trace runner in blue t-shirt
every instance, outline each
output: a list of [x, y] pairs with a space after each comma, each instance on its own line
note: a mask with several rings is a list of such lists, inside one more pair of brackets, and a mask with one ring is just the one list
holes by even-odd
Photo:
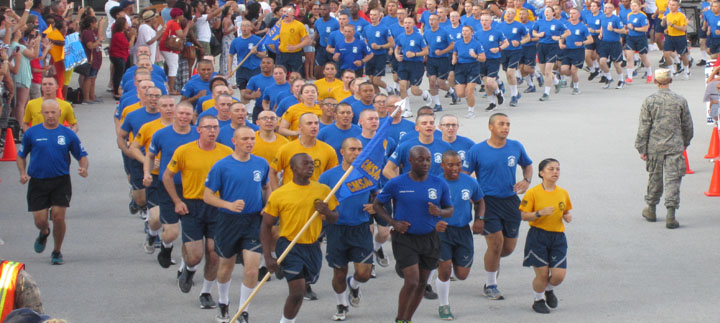
[[529, 10], [519, 10], [517, 14], [521, 23], [525, 28], [530, 37], [529, 41], [522, 46], [523, 57], [521, 63], [521, 74], [528, 87], [524, 91], [524, 93], [532, 93], [536, 92], [536, 88], [533, 82], [533, 77], [537, 78], [538, 86], [544, 86], [544, 78], [540, 72], [540, 71], [535, 68], [537, 56], [537, 42], [539, 41], [539, 37], [535, 36], [532, 32], [536, 23], [529, 20]]
[[[427, 43], [419, 31], [416, 30], [414, 18], [407, 17], [403, 22], [404, 28], [404, 32], [395, 37], [396, 46], [394, 51], [396, 59], [398, 60], [398, 75], [400, 87], [400, 94], [403, 99], [408, 96], [407, 89], [410, 88], [413, 96], [421, 96], [429, 105], [431, 97], [428, 91], [419, 89], [425, 69], [423, 63], [424, 57], [428, 55], [429, 51]], [[406, 116], [412, 116], [411, 114]]]
[[556, 61], [559, 59], [560, 51], [558, 42], [569, 35], [569, 31], [561, 22], [554, 18], [554, 8], [548, 7], [544, 10], [545, 18], [537, 20], [533, 28], [533, 35], [540, 38], [538, 42], [538, 58], [539, 68], [545, 79], [548, 83], [545, 83], [544, 95], [540, 98], [540, 102], [549, 100], [550, 90], [550, 84], [555, 85], [555, 93], [558, 93], [560, 88], [559, 80], [554, 76], [553, 71]]
[[475, 143], [474, 141], [466, 137], [461, 136], [457, 134], [459, 129], [459, 119], [454, 115], [449, 114], [441, 116], [439, 127], [442, 132], [442, 140], [450, 145], [453, 150], [458, 153], [463, 163], [463, 170], [467, 171], [469, 166], [466, 161], [467, 152], [470, 150]]
[[[454, 151], [446, 151], [442, 157], [442, 165], [444, 172], [444, 178], [449, 187], [454, 211], [452, 217], [438, 222], [438, 234], [441, 244], [441, 252], [438, 267], [438, 275], [435, 283], [438, 290], [440, 306], [438, 311], [441, 319], [448, 320], [454, 319], [449, 305], [450, 277], [453, 272], [458, 280], [464, 280], [468, 277], [474, 257], [474, 250], [473, 233], [481, 233], [479, 226], [481, 221], [484, 217], [485, 206], [483, 198], [483, 193], [475, 179], [461, 172], [463, 162], [460, 155]], [[469, 224], [475, 220], [472, 231]], [[472, 213], [474, 208], [475, 214], [474, 219]]]
[[[372, 201], [376, 190], [370, 190], [351, 196], [341, 201], [337, 207], [339, 216], [336, 223], [328, 223], [326, 230], [328, 245], [326, 249], [326, 258], [329, 266], [333, 268], [332, 287], [337, 296], [337, 312], [332, 320], [340, 320], [344, 319], [350, 305], [357, 307], [360, 303], [360, 286], [369, 280], [371, 276], [373, 249], [373, 239], [370, 227], [370, 214], [376, 213], [372, 208]], [[343, 157], [342, 164], [323, 173], [319, 178], [318, 182], [333, 188], [362, 151], [364, 145], [355, 137], [343, 139], [340, 151]], [[354, 263], [354, 275], [348, 276], [348, 262]]]
[[598, 59], [599, 59], [597, 50], [600, 42], [599, 36], [602, 28], [602, 23], [601, 19], [603, 15], [601, 11], [601, 6], [597, 1], [592, 1], [590, 4], [588, 9], [583, 10], [583, 14], [582, 19], [588, 28], [593, 38], [593, 43], [586, 45], [586, 63], [590, 70], [590, 74], [587, 81], [591, 81], [600, 74], [600, 71]]
[[365, 73], [370, 79], [371, 83], [375, 86], [376, 92], [379, 93], [379, 89], [383, 89], [390, 93], [394, 93], [393, 89], [386, 84], [382, 79], [385, 74], [388, 58], [388, 49], [394, 48], [395, 43], [389, 26], [380, 22], [381, 12], [377, 9], [370, 10], [371, 25], [366, 26], [363, 30], [363, 34], [373, 53], [372, 59], [366, 64]]
[[240, 297], [240, 305], [247, 300], [258, 282], [258, 268], [261, 262], [260, 225], [262, 221], [261, 211], [270, 193], [268, 182], [269, 165], [265, 159], [251, 154], [255, 141], [255, 132], [247, 127], [241, 127], [235, 132], [233, 140], [236, 145], [232, 154], [216, 162], [210, 170], [206, 178], [203, 199], [207, 204], [217, 208], [215, 237], [214, 235], [215, 249], [219, 257], [219, 264], [217, 272], [217, 285], [218, 283], [220, 317], [228, 318], [229, 293], [232, 275], [237, 256], [241, 255], [244, 268], [243, 280]]
[[[439, 219], [451, 217], [453, 212], [449, 188], [443, 179], [428, 173], [432, 159], [430, 151], [426, 147], [419, 146], [411, 148], [409, 155], [411, 169], [408, 173], [389, 180], [375, 200], [373, 207], [378, 215], [393, 226], [392, 237], [393, 254], [396, 260], [396, 270], [400, 276], [404, 278], [404, 285], [399, 293], [397, 320], [410, 321], [417, 307], [410, 304], [418, 304], [426, 290], [427, 281], [431, 271], [435, 269], [440, 255], [440, 242], [435, 227]], [[392, 202], [395, 207], [392, 219], [386, 210], [385, 205]]]
[[[328, 53], [326, 48], [329, 40], [330, 34], [335, 31], [339, 30], [340, 26], [338, 20], [330, 16], [330, 11], [329, 4], [325, 3], [320, 5], [320, 19], [316, 19], [314, 23], [314, 27], [316, 31], [317, 41], [315, 61], [318, 66], [325, 66], [326, 63], [332, 61], [332, 55]], [[315, 77], [318, 79], [322, 77], [322, 72], [320, 69]]]
[[711, 5], [711, 10], [707, 11], [705, 18], [706, 23], [708, 26], [708, 39], [706, 45], [710, 54], [712, 58], [716, 58], [720, 52], [720, 4], [716, 2]]
[[620, 37], [623, 34], [627, 32], [624, 27], [624, 25], [619, 17], [613, 13], [616, 8], [610, 3], [604, 4], [604, 14], [601, 18], [602, 27], [600, 33], [600, 42], [598, 46], [598, 52], [600, 68], [606, 79], [605, 85], [602, 87], [606, 89], [610, 88], [613, 78], [610, 71], [610, 63], [612, 62], [618, 75], [618, 82], [616, 88], [619, 89], [623, 88], [625, 83], [623, 77], [621, 62], [623, 59], [622, 47]]
[[182, 89], [180, 94], [182, 95], [182, 100], [188, 100], [192, 103], [194, 103], [201, 97], [209, 93], [210, 92], [209, 82], [217, 73], [213, 72], [214, 65], [210, 60], [202, 59], [197, 63], [197, 75], [191, 77]]
[[439, 88], [449, 92], [452, 98], [452, 104], [457, 103], [458, 98], [453, 89], [449, 87], [447, 82], [450, 70], [451, 56], [454, 45], [453, 39], [448, 31], [439, 25], [439, 17], [435, 14], [431, 14], [428, 20], [429, 25], [424, 29], [424, 37], [428, 45], [429, 53], [426, 63], [427, 75], [429, 82], [429, 91], [434, 104], [433, 111], [438, 112], [444, 110], [440, 104], [439, 93]]
[[243, 63], [235, 72], [236, 86], [241, 89], [244, 89], [251, 78], [260, 73], [260, 66], [262, 58], [267, 54], [265, 46], [260, 43], [261, 38], [252, 34], [252, 30], [253, 26], [251, 21], [247, 20], [243, 20], [241, 24], [241, 35], [237, 37], [231, 42], [228, 54], [228, 70], [232, 71], [235, 56], [238, 64], [244, 59]]
[[246, 88], [241, 90], [242, 99], [246, 102], [253, 100], [255, 101], [252, 118], [254, 123], [257, 119], [259, 113], [263, 111], [262, 100], [262, 96], [265, 89], [275, 83], [273, 76], [274, 59], [267, 57], [262, 59], [260, 67], [261, 73], [250, 78]]
[[[484, 294], [491, 299], [497, 300], [504, 299], [497, 287], [496, 279], [501, 257], [510, 255], [514, 250], [517, 242], [518, 232], [521, 220], [519, 208], [520, 200], [517, 195], [525, 192], [529, 186], [532, 176], [532, 162], [525, 151], [524, 147], [517, 141], [507, 139], [510, 128], [510, 121], [506, 114], [494, 113], [489, 120], [490, 138], [472, 147], [466, 157], [470, 169], [469, 174], [475, 173], [477, 180], [485, 195], [484, 199], [486, 206], [485, 219], [481, 225], [488, 246], [484, 259], [484, 263], [487, 279], [484, 288]], [[516, 173], [517, 165], [522, 166], [523, 180], [516, 182]]]
[[434, 115], [419, 115], [416, 119], [416, 126], [415, 128], [418, 132], [418, 137], [406, 141], [400, 144], [393, 154], [390, 157], [382, 172], [387, 178], [392, 179], [400, 174], [404, 174], [410, 171], [411, 166], [410, 159], [410, 150], [415, 146], [423, 146], [431, 152], [432, 156], [431, 166], [429, 170], [430, 174], [435, 175], [442, 175], [442, 169], [440, 166], [442, 153], [453, 148], [450, 145], [440, 139], [434, 137], [435, 127], [435, 119]]
[[570, 20], [564, 25], [571, 32], [566, 38], [560, 41], [560, 48], [563, 52], [561, 71], [562, 75], [571, 77], [572, 85], [572, 94], [577, 95], [581, 93], [579, 89], [579, 83], [578, 70], [582, 69], [585, 58], [585, 45], [593, 42], [593, 39], [586, 25], [580, 22], [580, 14], [578, 10], [574, 8], [570, 10]]
[[485, 87], [485, 91], [491, 104], [486, 108], [486, 112], [492, 110], [498, 105], [502, 105], [504, 101], [503, 95], [497, 81], [499, 78], [498, 72], [500, 67], [501, 51], [508, 47], [509, 43], [504, 34], [496, 27], [491, 26], [493, 22], [490, 14], [483, 14], [481, 18], [482, 29], [475, 32], [474, 37], [480, 41], [485, 51], [486, 60], [481, 65], [481, 72]]
[[508, 42], [508, 46], [500, 52], [502, 56], [501, 61], [503, 70], [506, 72], [506, 77], [511, 94], [510, 106], [516, 106], [520, 97], [517, 88], [517, 70], [523, 57], [522, 45], [530, 41], [530, 35], [521, 22], [515, 21], [516, 13], [516, 8], [508, 8], [504, 14], [504, 21], [498, 24], [497, 28], [504, 35]]
[[[51, 256], [51, 264], [61, 266], [64, 262], [61, 250], [62, 244], [65, 234], [65, 213], [70, 204], [72, 192], [71, 183], [69, 172], [71, 154], [79, 163], [78, 174], [83, 177], [88, 177], [88, 161], [87, 154], [75, 132], [69, 128], [62, 126], [59, 122], [61, 110], [56, 100], [47, 100], [42, 103], [41, 109], [44, 119], [43, 123], [29, 128], [25, 133], [17, 154], [17, 164], [21, 185], [29, 182], [27, 197], [28, 211], [33, 213], [35, 225], [39, 230], [39, 234], [35, 241], [34, 249], [36, 253], [43, 253], [49, 236], [52, 231], [54, 237], [54, 246]], [[48, 218], [54, 223], [51, 231]], [[29, 166], [27, 161], [28, 155], [30, 155]]]
[[335, 113], [335, 122], [332, 124], [325, 127], [318, 132], [317, 139], [326, 143], [334, 149], [337, 155], [338, 161], [342, 161], [342, 156], [340, 152], [341, 145], [345, 138], [356, 137], [362, 132], [359, 126], [352, 123], [353, 115], [353, 110], [351, 106], [345, 103], [341, 103], [336, 106]]
[[340, 65], [340, 70], [350, 70], [355, 71], [356, 76], [362, 76], [364, 65], [374, 56], [371, 50], [364, 40], [355, 38], [354, 35], [356, 33], [352, 25], [345, 25], [341, 30], [344, 36], [343, 40], [337, 42], [334, 49], [333, 60]]
[[486, 59], [485, 50], [481, 42], [473, 37], [473, 30], [471, 26], [463, 26], [462, 31], [462, 37], [455, 41], [454, 45], [452, 63], [455, 67], [455, 86], [456, 92], [459, 98], [465, 98], [468, 106], [468, 110], [466, 118], [470, 119], [474, 117], [475, 101], [475, 86], [481, 82], [481, 65]]
[[647, 56], [648, 50], [648, 39], [646, 34], [649, 29], [649, 22], [645, 13], [641, 11], [641, 7], [633, 2], [630, 6], [631, 10], [627, 17], [626, 27], [628, 32], [624, 45], [625, 53], [627, 60], [627, 78], [625, 82], [632, 83], [632, 78], [636, 68], [641, 68], [640, 66], [636, 66], [634, 56], [637, 51], [641, 61], [646, 69], [646, 82], [651, 83], [653, 82], [651, 65]]
[[[158, 169], [158, 179], [162, 177], [176, 149], [180, 146], [198, 139], [199, 135], [196, 128], [190, 125], [193, 119], [193, 108], [189, 102], [181, 102], [175, 108], [175, 115], [172, 125], [158, 130], [153, 136], [146, 155], [145, 169], [152, 169], [150, 163], [154, 163], [156, 156], [160, 155], [160, 161]], [[174, 204], [161, 182], [158, 188], [158, 202], [160, 209], [159, 217], [151, 216], [148, 221], [148, 233], [155, 233], [160, 230], [160, 222], [162, 226], [162, 232], [160, 233], [161, 245], [157, 258], [161, 267], [168, 268], [172, 263], [172, 256], [173, 242], [178, 238], [180, 228], [178, 223], [180, 215], [175, 212]], [[182, 192], [181, 176], [178, 172], [173, 178], [177, 192]], [[147, 170], [146, 175], [151, 173]]]

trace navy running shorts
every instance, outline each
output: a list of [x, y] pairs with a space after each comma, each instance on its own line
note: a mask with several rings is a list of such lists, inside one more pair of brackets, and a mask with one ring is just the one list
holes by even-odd
[[[300, 279], [304, 279], [306, 283], [313, 284], [318, 280], [320, 271], [322, 264], [322, 251], [319, 242], [309, 244], [296, 244], [287, 255], [280, 266], [283, 271], [287, 281], [291, 281]], [[286, 237], [280, 237], [276, 243], [276, 254], [281, 255], [291, 242]]]
[[482, 77], [492, 77], [497, 78], [500, 67], [500, 59], [486, 59], [486, 61], [480, 63], [480, 69], [481, 73], [480, 73]]
[[567, 241], [564, 232], [552, 232], [543, 230], [535, 227], [531, 227], [528, 232], [525, 245], [523, 266], [528, 267], [544, 267], [548, 266], [552, 268], [567, 268]]
[[503, 198], [494, 197], [486, 195], [484, 198], [486, 207], [483, 235], [491, 234], [501, 231], [506, 238], [517, 238], [519, 234], [519, 229], [521, 221], [521, 217], [519, 208], [520, 200], [516, 194], [509, 197]]
[[394, 230], [391, 233], [391, 239], [393, 254], [396, 260], [396, 270], [400, 272], [405, 268], [418, 264], [421, 269], [430, 270], [436, 269], [438, 265], [438, 260], [440, 256], [440, 242], [436, 230], [426, 234], [415, 235], [406, 233], [402, 234]]
[[558, 43], [545, 44], [547, 43], [538, 43], [537, 53], [538, 59], [539, 64], [554, 63], [558, 60], [560, 51]]
[[614, 42], [600, 41], [599, 45], [597, 50], [599, 58], [606, 58], [612, 62], [618, 62], [622, 61], [623, 57], [622, 46], [620, 42]]
[[460, 84], [479, 83], [481, 76], [481, 62], [472, 62], [470, 63], [457, 63], [455, 73], [455, 83]]
[[648, 54], [648, 41], [647, 37], [643, 36], [627, 36], [624, 47], [625, 50], [629, 50], [636, 51], [640, 54]]
[[435, 76], [439, 79], [443, 80], [447, 80], [449, 74], [450, 68], [450, 59], [446, 57], [428, 57], [426, 64], [427, 76]]
[[365, 66], [365, 71], [366, 75], [376, 77], [380, 77], [385, 75], [386, 68], [387, 62], [387, 54], [378, 54], [373, 56], [373, 57]]
[[533, 67], [536, 66], [537, 60], [537, 48], [536, 44], [531, 46], [523, 46], [522, 49], [522, 64]]
[[207, 204], [201, 199], [183, 199], [183, 201], [187, 206], [189, 213], [180, 217], [182, 230], [182, 239], [183, 243], [203, 240], [203, 238], [210, 239], [214, 239], [215, 235], [215, 229], [217, 214], [217, 208], [214, 207]]
[[242, 250], [247, 250], [258, 253], [262, 253], [260, 238], [260, 226], [262, 222], [262, 217], [259, 213], [236, 215], [238, 214], [230, 214], [222, 211], [218, 211], [217, 216], [216, 227], [214, 239], [215, 241], [215, 250], [218, 255], [223, 258], [228, 259], [237, 254], [242, 256]]
[[578, 69], [582, 69], [585, 58], [585, 49], [581, 47], [582, 48], [567, 49], [563, 50], [564, 53], [562, 61], [562, 65], [576, 66]]
[[144, 173], [143, 168], [143, 164], [135, 159], [133, 158], [129, 158], [130, 182], [133, 190], [141, 190], [145, 189], [143, 182]]
[[517, 69], [520, 63], [523, 58], [523, 49], [518, 49], [516, 50], [505, 50], [501, 51], [502, 56], [501, 61], [503, 70], [505, 71], [510, 68], [511, 69]]
[[409, 81], [411, 86], [420, 86], [425, 71], [423, 62], [419, 61], [403, 61], [399, 63], [399, 68], [398, 75], [399, 79], [405, 81]]
[[452, 260], [453, 265], [464, 267], [471, 267], [474, 256], [474, 245], [473, 236], [469, 225], [461, 227], [447, 226], [446, 231], [437, 233], [441, 242], [441, 252], [439, 261], [445, 261]]
[[47, 209], [53, 206], [65, 207], [69, 207], [72, 194], [71, 180], [69, 174], [52, 178], [37, 178], [31, 177], [28, 183], [27, 199], [28, 211], [31, 212]]
[[[158, 204], [160, 208], [160, 217], [161, 223], [166, 224], [174, 224], [178, 223], [180, 215], [175, 212], [175, 207], [173, 202], [163, 184], [160, 182], [161, 186], [158, 191]], [[177, 194], [182, 195], [183, 189], [181, 184], [175, 184], [175, 187]]]
[[664, 47], [664, 51], [671, 52], [675, 51], [678, 55], [682, 55], [688, 52], [687, 47], [687, 38], [685, 35], [681, 36], [671, 36], [665, 35]]
[[358, 263], [372, 264], [373, 260], [373, 237], [369, 227], [369, 222], [355, 226], [341, 225], [327, 223], [326, 232], [327, 236], [326, 259], [329, 266], [333, 268], [347, 268], [349, 262]]

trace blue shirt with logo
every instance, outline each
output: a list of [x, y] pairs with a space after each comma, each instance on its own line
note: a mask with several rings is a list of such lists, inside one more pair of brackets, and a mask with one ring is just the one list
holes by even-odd
[[399, 48], [403, 56], [403, 61], [422, 62], [424, 58], [421, 56], [415, 56], [411, 58], [407, 57], [407, 52], [412, 52], [416, 53], [421, 51], [425, 48], [428, 47], [426, 42], [422, 35], [418, 32], [414, 31], [409, 35], [404, 32], [397, 37], [396, 42], [396, 47], [400, 47]]
[[338, 162], [341, 163], [343, 159], [340, 151], [342, 143], [346, 138], [359, 136], [362, 132], [361, 128], [354, 124], [351, 125], [349, 129], [345, 130], [338, 128], [336, 124], [334, 123], [325, 127], [324, 127], [318, 132], [317, 139], [326, 143], [332, 147], [335, 151], [337, 156]]
[[388, 26], [381, 23], [376, 26], [372, 25], [366, 26], [363, 30], [363, 35], [371, 49], [374, 54], [377, 55], [387, 54], [388, 50], [387, 48], [376, 49], [372, 49], [371, 44], [386, 45], [388, 42], [388, 38], [392, 36], [389, 26]]
[[467, 44], [464, 39], [460, 37], [455, 43], [454, 47], [453, 52], [457, 53], [458, 57], [457, 62], [460, 63], [468, 63], [477, 62], [477, 59], [472, 56], [471, 57], [471, 53], [478, 55], [482, 53], [485, 53], [485, 49], [480, 41], [474, 38], [470, 40]]
[[252, 77], [251, 77], [247, 84], [246, 89], [252, 91], [250, 92], [254, 92], [259, 89], [260, 89], [261, 96], [255, 100], [255, 109], [262, 108], [262, 96], [265, 91], [265, 89], [276, 83], [272, 75], [266, 76], [262, 74], [258, 74]]
[[516, 173], [517, 165], [524, 167], [532, 164], [532, 161], [527, 154], [522, 144], [518, 141], [507, 139], [505, 145], [500, 148], [491, 147], [486, 141], [477, 144], [471, 148], [466, 157], [470, 173], [475, 172], [479, 184], [486, 196], [491, 196], [501, 198], [505, 198], [517, 194], [513, 191], [513, 187], [516, 183]]
[[501, 33], [506, 37], [509, 42], [509, 46], [504, 49], [505, 51], [520, 50], [522, 47], [519, 43], [518, 46], [512, 46], [512, 40], [520, 42], [525, 35], [527, 35], [527, 31], [521, 22], [514, 21], [510, 23], [503, 22], [498, 24], [498, 28]]
[[483, 198], [484, 194], [476, 180], [468, 175], [460, 172], [458, 179], [452, 181], [445, 178], [450, 190], [452, 203], [454, 208], [452, 217], [443, 219], [449, 225], [455, 227], [463, 227], [468, 225], [472, 220], [473, 202], [478, 201]]
[[460, 156], [462, 163], [463, 170], [468, 170], [469, 164], [467, 164], [466, 159], [467, 154], [474, 144], [474, 141], [466, 137], [461, 136], [457, 135], [455, 142], [449, 143], [453, 150], [455, 150]]
[[339, 30], [339, 22], [334, 18], [330, 17], [327, 22], [322, 19], [317, 19], [314, 23], [314, 27], [316, 30], [319, 37], [318, 44], [324, 48], [328, 45], [328, 39], [330, 34], [334, 31]]
[[501, 58], [501, 51], [494, 53], [490, 50], [493, 48], [499, 48], [502, 43], [506, 40], [504, 34], [497, 29], [493, 28], [487, 31], [483, 30], [474, 33], [474, 37], [480, 41], [485, 51], [485, 55], [487, 59], [497, 59]]
[[577, 46], [574, 42], [584, 42], [590, 34], [588, 27], [579, 22], [574, 25], [571, 23], [566, 24], [567, 29], [572, 33], [566, 38], [565, 43], [568, 49], [584, 48], [584, 45]]
[[223, 201], [233, 202], [237, 200], [243, 200], [246, 204], [241, 212], [234, 212], [224, 208], [220, 208], [224, 213], [239, 215], [243, 215], [259, 213], [263, 207], [262, 188], [267, 184], [268, 180], [269, 165], [265, 159], [257, 156], [251, 155], [248, 161], [239, 161], [230, 155], [215, 163], [210, 170], [205, 182], [205, 186], [209, 189], [215, 192], [219, 192], [219, 196]]
[[347, 69], [351, 70], [355, 70], [363, 68], [364, 64], [363, 62], [361, 66], [357, 66], [353, 63], [356, 61], [361, 61], [366, 56], [371, 53], [370, 47], [361, 39], [355, 39], [349, 43], [344, 39], [336, 44], [335, 49], [335, 53], [340, 53], [340, 69], [343, 70]]
[[30, 161], [27, 169], [27, 173], [31, 178], [44, 179], [53, 178], [66, 175], [69, 175], [70, 159], [71, 154], [77, 160], [88, 155], [74, 131], [61, 125], [58, 126], [54, 129], [48, 129], [41, 123], [29, 128], [25, 133], [20, 146], [17, 152], [18, 157], [25, 158], [30, 154]]
[[[370, 214], [363, 209], [364, 205], [370, 203], [370, 190], [365, 191], [365, 192], [348, 197], [340, 202], [336, 210], [338, 212], [339, 216], [336, 224], [340, 225], [355, 226], [370, 222]], [[345, 172], [342, 167], [342, 164], [326, 171], [319, 177], [318, 182], [326, 185], [332, 188], [338, 183]]]
[[[176, 149], [180, 146], [199, 139], [199, 134], [195, 126], [191, 126], [189, 132], [185, 134], [176, 133], [172, 125], [171, 125], [154, 132], [148, 151], [156, 155], [160, 153], [159, 177], [161, 179]], [[175, 184], [181, 184], [181, 173], [177, 172], [173, 178]]]
[[432, 161], [429, 174], [436, 175], [441, 175], [443, 172], [441, 165], [443, 153], [448, 150], [452, 150], [452, 147], [447, 143], [439, 139], [434, 138], [432, 143], [428, 144], [424, 144], [419, 141], [419, 138], [413, 138], [401, 143], [392, 155], [390, 156], [389, 161], [391, 161], [400, 168], [400, 174], [408, 173], [411, 167], [409, 160], [409, 153], [412, 147], [420, 145], [426, 147], [430, 152]]
[[[238, 62], [247, 56], [251, 49], [258, 45], [261, 39], [261, 38], [255, 35], [252, 35], [247, 38], [244, 38], [240, 35], [233, 40], [230, 45], [229, 54], [237, 55]], [[242, 67], [250, 70], [254, 70], [260, 68], [261, 59], [256, 55], [250, 55], [245, 61], [242, 66]], [[257, 52], [265, 52], [266, 50], [264, 45], [260, 44], [257, 48]]]
[[621, 34], [614, 31], [609, 31], [608, 28], [611, 27], [614, 29], [620, 29], [624, 27], [624, 25], [619, 17], [615, 15], [611, 15], [610, 18], [604, 15], [601, 17], [602, 29], [602, 37], [603, 35], [602, 41], [607, 42], [619, 42]]
[[452, 44], [452, 39], [450, 33], [445, 29], [439, 27], [435, 32], [431, 28], [427, 28], [424, 33], [425, 40], [429, 47], [429, 57], [438, 58], [445, 58], [449, 57], [451, 52], [446, 53], [441, 55], [436, 55], [435, 52], [437, 50], [444, 50]]
[[146, 123], [150, 122], [160, 117], [160, 112], [152, 113], [147, 112], [146, 108], [143, 107], [128, 114], [121, 125], [121, 129], [136, 136], [141, 127]]
[[[236, 148], [232, 141], [236, 129], [234, 127], [233, 129], [231, 124], [228, 124], [221, 127], [218, 133], [216, 141], [233, 149]], [[260, 129], [257, 125], [246, 122], [245, 125], [250, 128], [254, 131], [258, 131]]]
[[555, 19], [548, 21], [544, 19], [536, 21], [534, 27], [533, 25], [533, 30], [539, 33], [544, 32], [544, 35], [540, 38], [538, 42], [542, 44], [549, 44], [556, 43], [559, 41], [551, 39], [554, 36], [558, 36], [562, 35], [566, 28], [559, 20]]
[[393, 218], [397, 221], [406, 221], [411, 224], [408, 228], [407, 234], [421, 235], [435, 231], [435, 226], [440, 217], [429, 213], [429, 207], [428, 203], [432, 203], [441, 208], [452, 206], [449, 186], [442, 178], [429, 174], [425, 181], [419, 182], [410, 178], [409, 174], [403, 174], [388, 181], [376, 198], [380, 202], [384, 204], [388, 203], [392, 201], [395, 205]]

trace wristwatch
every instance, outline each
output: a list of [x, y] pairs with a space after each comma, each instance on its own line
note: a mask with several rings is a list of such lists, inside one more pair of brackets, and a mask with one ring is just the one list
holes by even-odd
[[528, 182], [529, 185], [531, 182], [532, 181], [528, 178], [523, 178], [524, 181]]
[[536, 211], [535, 215], [538, 220], [541, 216], [539, 212], [540, 211]]

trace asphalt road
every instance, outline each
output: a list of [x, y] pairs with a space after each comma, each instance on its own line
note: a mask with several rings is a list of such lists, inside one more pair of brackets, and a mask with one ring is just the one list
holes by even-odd
[[[510, 138], [521, 141], [536, 165], [547, 156], [560, 160], [562, 172], [559, 184], [569, 191], [574, 207], [574, 221], [567, 226], [569, 270], [565, 282], [555, 290], [561, 305], [547, 317], [531, 311], [533, 271], [521, 265], [527, 224], [522, 224], [517, 251], [503, 260], [499, 286], [506, 300], [491, 301], [482, 296], [484, 239], [475, 237], [475, 264], [467, 281], [452, 283], [450, 303], [458, 322], [534, 321], [591, 322], [711, 322], [719, 316], [718, 244], [717, 199], [706, 197], [713, 165], [704, 159], [712, 129], [706, 125], [702, 95], [704, 87], [702, 68], [693, 67], [691, 80], [672, 83], [672, 89], [688, 98], [694, 118], [695, 137], [688, 151], [691, 168], [697, 172], [684, 178], [678, 219], [682, 227], [669, 232], [662, 221], [651, 225], [640, 217], [647, 177], [643, 164], [633, 146], [641, 100], [656, 89], [641, 79], [621, 90], [605, 90], [597, 83], [587, 84], [585, 71], [581, 73], [582, 95], [572, 96], [567, 88], [547, 102], [539, 102], [540, 93], [523, 96], [518, 107], [500, 106], [497, 111], [509, 114], [512, 123]], [[154, 256], [144, 254], [142, 220], [128, 214], [128, 186], [123, 173], [111, 120], [114, 103], [104, 87], [109, 77], [106, 59], [97, 84], [105, 104], [75, 106], [80, 126], [79, 135], [89, 153], [90, 166], [88, 179], [73, 174], [73, 199], [68, 214], [68, 227], [64, 248], [65, 266], [50, 266], [49, 251], [37, 255], [31, 248], [37, 233], [25, 205], [26, 186], [20, 185], [15, 163], [0, 162], [0, 236], [6, 243], [0, 247], [0, 257], [23, 262], [40, 286], [46, 313], [75, 322], [213, 322], [216, 310], [200, 310], [198, 299], [202, 274], [195, 276], [196, 285], [189, 294], [180, 293], [175, 278], [175, 268], [161, 269]], [[378, 278], [362, 286], [362, 306], [350, 309], [349, 322], [391, 322], [395, 316], [398, 292], [402, 282], [391, 267], [378, 269]], [[252, 322], [278, 322], [287, 290], [285, 282], [273, 280], [264, 287], [250, 306]], [[321, 300], [303, 303], [298, 322], [325, 322], [335, 311], [335, 300], [330, 284], [332, 272], [325, 264], [315, 289]], [[461, 119], [460, 133], [478, 142], [488, 138], [486, 99], [480, 99], [476, 119]], [[423, 300], [413, 322], [437, 322], [437, 302]], [[231, 293], [231, 309], [237, 309], [242, 269], [236, 266]], [[442, 99], [447, 113], [465, 116], [465, 106], [450, 106], [447, 99]], [[419, 98], [411, 99], [414, 110], [422, 104]], [[658, 207], [658, 219], [664, 219], [665, 209]], [[650, 61], [657, 62], [660, 53], [652, 52]], [[391, 255], [389, 242], [384, 249]]]

